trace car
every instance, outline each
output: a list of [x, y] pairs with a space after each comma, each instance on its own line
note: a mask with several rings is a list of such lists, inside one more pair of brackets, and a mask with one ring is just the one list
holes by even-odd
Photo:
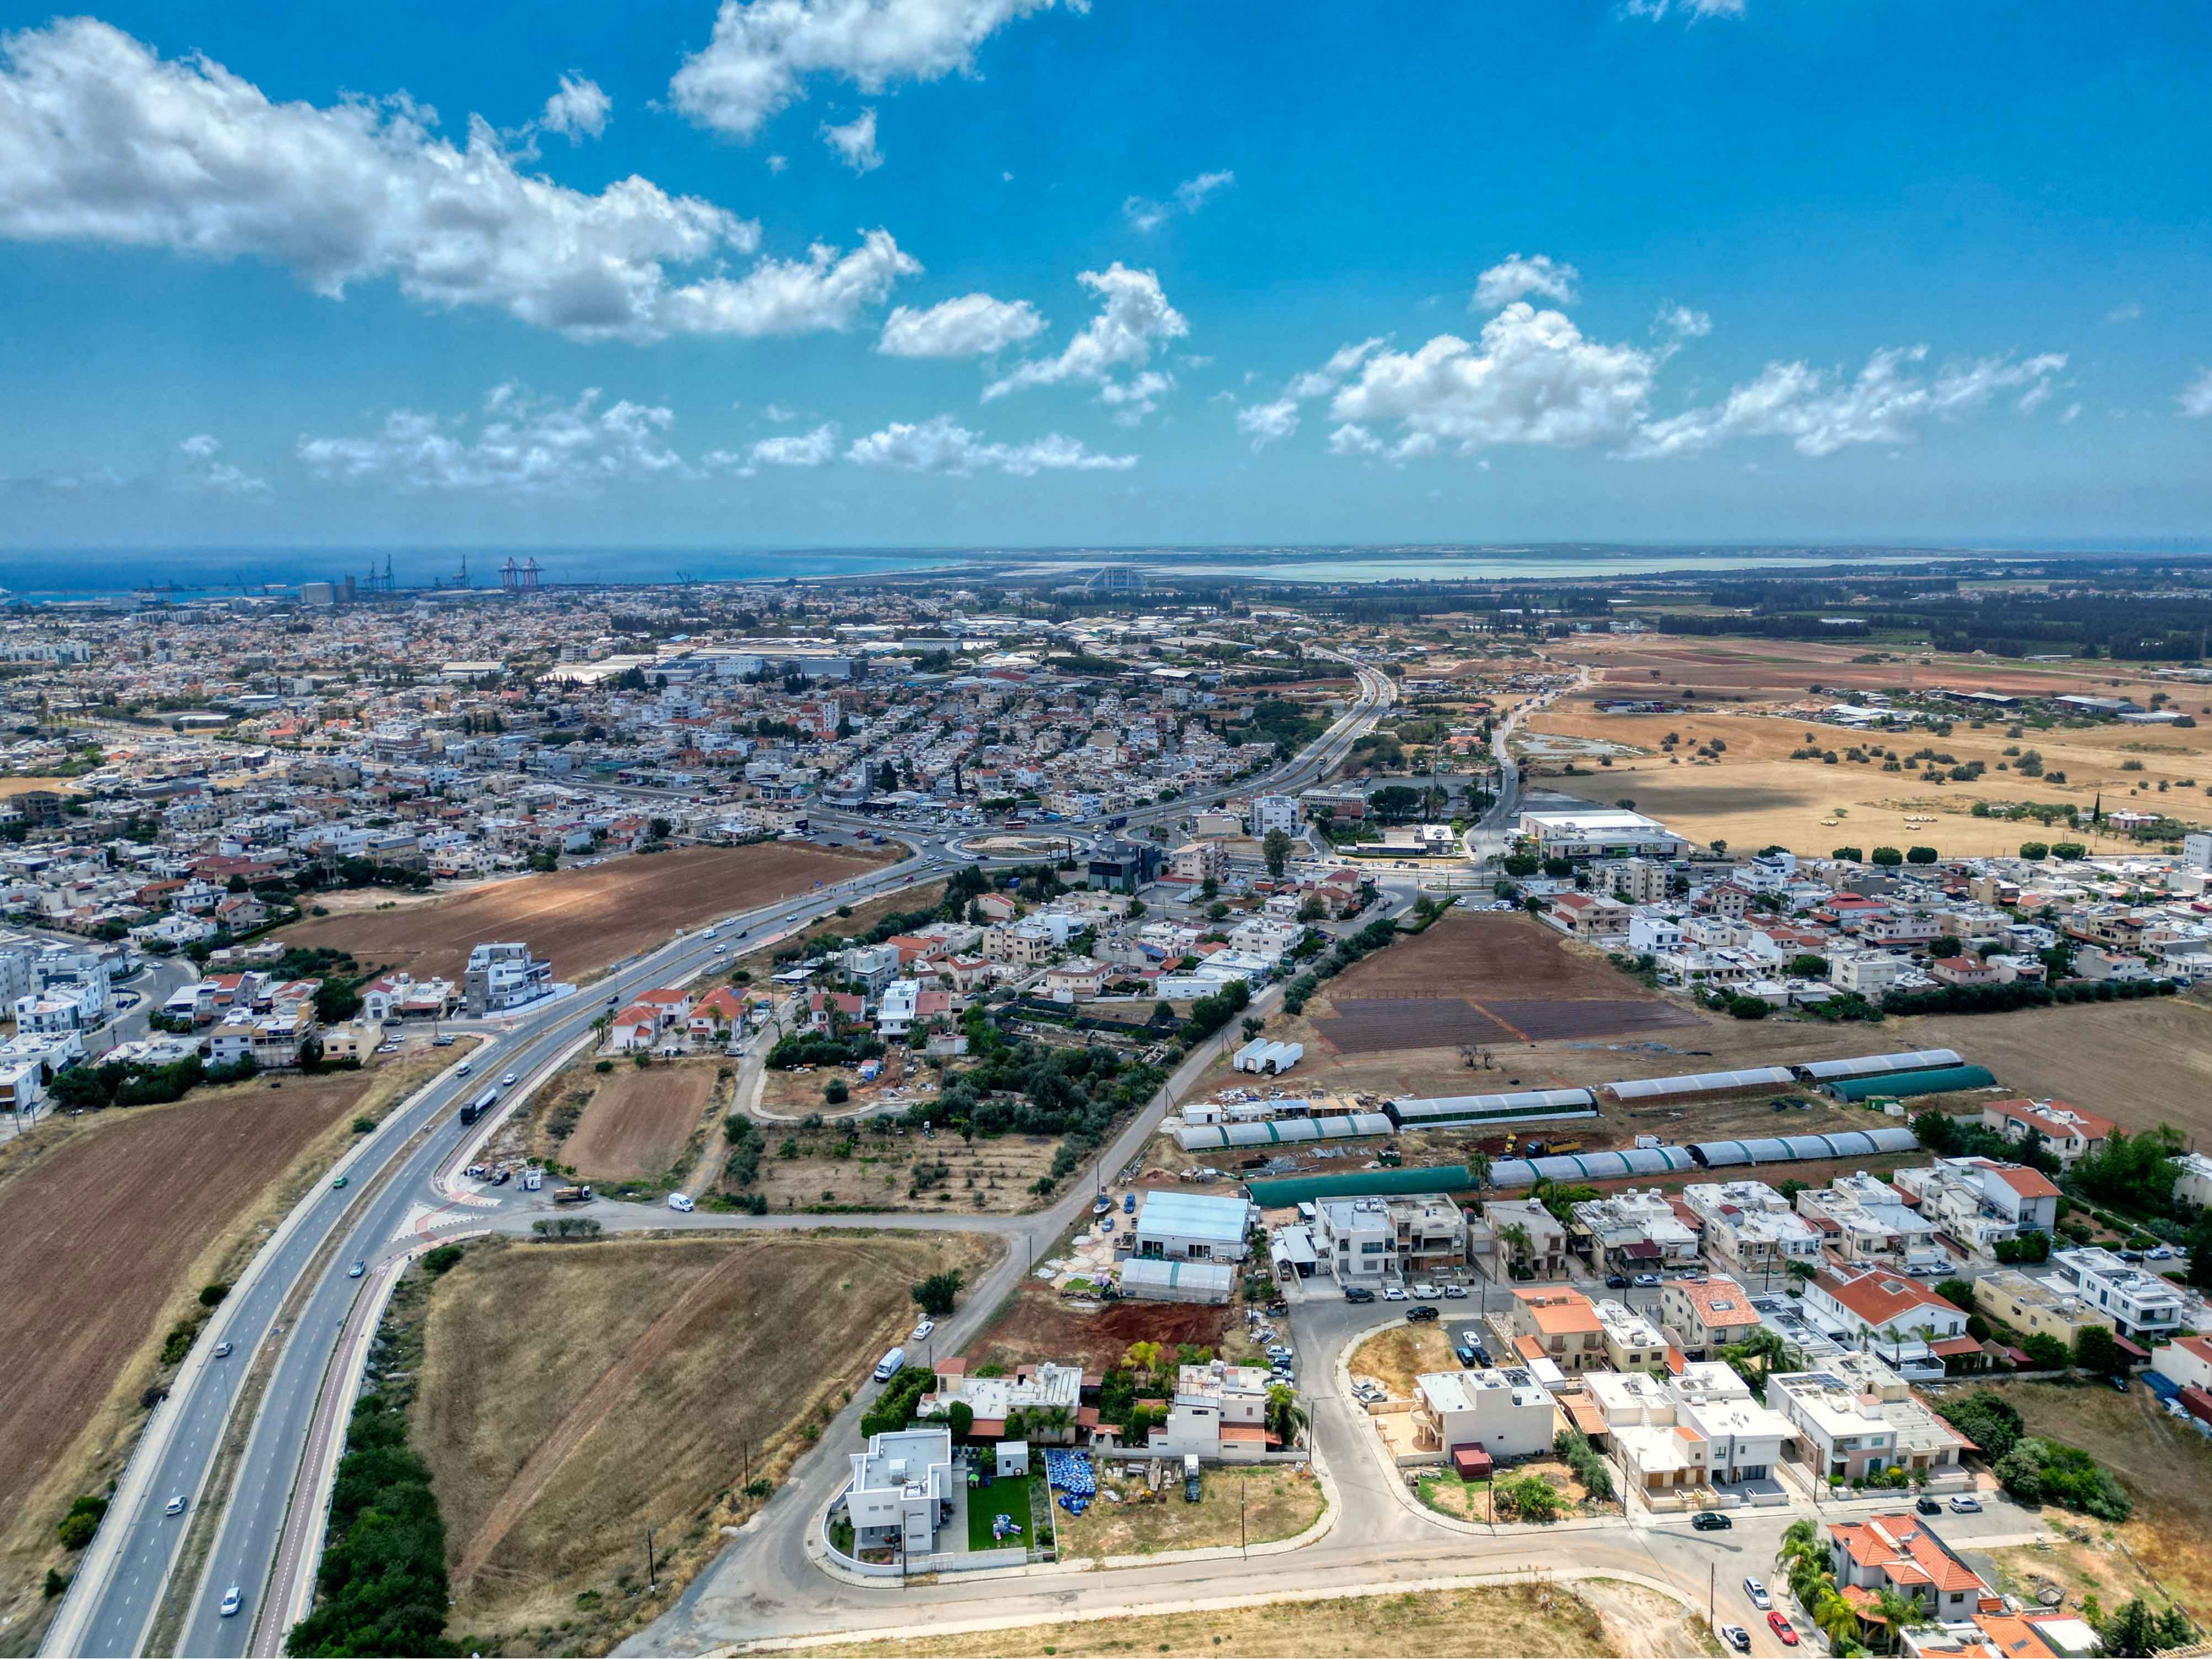
[[1799, 1645], [1799, 1637], [1787, 1617], [1778, 1610], [1768, 1612], [1767, 1622], [1785, 1646], [1793, 1647]]
[[501, 1077], [500, 1082], [501, 1087], [514, 1087], [519, 1080], [518, 1074], [510, 1070]]
[[450, 1035], [441, 1034], [433, 1038], [433, 1046], [442, 1048], [454, 1045], [457, 1039]]
[[2146, 1256], [2148, 1260], [2162, 1261], [2172, 1259], [2177, 1253], [2172, 1248], [2164, 1245], [2160, 1245], [2146, 1251]]
[[1614, 1273], [1607, 1276], [1606, 1282], [1607, 1287], [1613, 1289], [1624, 1289], [1631, 1287], [1631, 1280], [1627, 1275], [1620, 1273]]
[[1376, 1299], [1374, 1291], [1363, 1286], [1347, 1285], [1343, 1290], [1344, 1299], [1349, 1304], [1371, 1304]]
[[1476, 1368], [1480, 1363], [1474, 1349], [1468, 1345], [1462, 1344], [1455, 1347], [1454, 1353], [1462, 1368], [1471, 1369]]
[[1771, 1610], [1772, 1605], [1771, 1597], [1764, 1584], [1755, 1577], [1747, 1577], [1743, 1582], [1744, 1589], [1754, 1607], [1762, 1611]]
[[348, 1278], [352, 1279], [359, 1279], [364, 1276], [366, 1272], [366, 1261], [357, 1260], [348, 1271]]
[[1464, 1285], [1455, 1283], [1446, 1285], [1442, 1288], [1444, 1297], [1449, 1299], [1466, 1299], [1469, 1293]]
[[234, 1344], [228, 1340], [218, 1343], [213, 1351], [213, 1358], [219, 1359], [228, 1358], [234, 1351]]
[[1401, 1302], [1407, 1299], [1407, 1292], [1402, 1287], [1393, 1285], [1385, 1288], [1383, 1294], [1385, 1301]]
[[668, 1198], [668, 1206], [673, 1211], [679, 1213], [692, 1213], [696, 1208], [695, 1200], [688, 1195], [680, 1192], [672, 1192]]
[[727, 951], [727, 945], [718, 944], [714, 948], [712, 954], [717, 957], [720, 957], [726, 955]]
[[1691, 1524], [1693, 1529], [1702, 1531], [1732, 1530], [1732, 1520], [1729, 1516], [1717, 1511], [1701, 1511], [1693, 1516]]
[[873, 1379], [878, 1382], [888, 1381], [902, 1369], [905, 1361], [905, 1353], [902, 1346], [894, 1346], [884, 1354], [873, 1370]]
[[186, 1506], [186, 1498], [180, 1494], [173, 1497], [165, 1506], [165, 1515], [174, 1516], [183, 1513]]
[[334, 1179], [332, 1185], [332, 1190], [342, 1190], [349, 1185], [349, 1179], [347, 1176], [341, 1175]]
[[473, 1070], [472, 1062], [464, 1060], [455, 1068], [456, 1075], [465, 1077], [471, 1075]]
[[1656, 1288], [1662, 1282], [1659, 1274], [1649, 1273], [1644, 1273], [1633, 1275], [1632, 1285], [1639, 1288]]
[[915, 1327], [910, 1336], [910, 1340], [918, 1341], [926, 1340], [933, 1334], [935, 1328], [934, 1320], [924, 1319]]
[[225, 1619], [237, 1615], [242, 1605], [242, 1593], [239, 1585], [234, 1583], [226, 1590], [220, 1605], [220, 1616]]
[[1949, 1507], [1954, 1513], [1979, 1513], [1983, 1506], [1978, 1496], [1962, 1495], [1953, 1495], [1949, 1501]]
[[2116, 1392], [2124, 1395], [2130, 1392], [2130, 1385], [2127, 1376], [2114, 1375], [2107, 1378], [2109, 1385]]
[[1432, 1305], [1419, 1304], [1409, 1309], [1406, 1316], [1408, 1322], [1433, 1322], [1439, 1317], [1439, 1310]]
[[1751, 1645], [1751, 1638], [1748, 1632], [1740, 1626], [1728, 1625], [1723, 1626], [1720, 1632], [1723, 1638], [1729, 1645], [1741, 1653], [1749, 1653]]
[[1923, 1494], [1917, 1499], [1915, 1507], [1918, 1513], [1924, 1515], [1940, 1515], [1942, 1511], [1942, 1503], [1933, 1497]]
[[1434, 1284], [1424, 1281], [1413, 1285], [1411, 1288], [1412, 1296], [1417, 1300], [1431, 1301], [1437, 1299], [1439, 1295], [1438, 1289]]
[[611, 995], [605, 999], [605, 1006], [611, 1007], [617, 1006], [621, 1000], [619, 995]]

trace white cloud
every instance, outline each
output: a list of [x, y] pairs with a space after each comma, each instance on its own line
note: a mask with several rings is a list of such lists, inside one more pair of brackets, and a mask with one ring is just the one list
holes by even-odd
[[435, 307], [488, 306], [576, 339], [646, 342], [682, 333], [769, 334], [842, 326], [918, 266], [880, 229], [848, 257], [817, 246], [805, 261], [763, 261], [745, 275], [680, 280], [672, 270], [757, 252], [759, 225], [696, 197], [672, 197], [636, 175], [589, 195], [524, 173], [489, 125], [472, 118], [465, 148], [434, 135], [434, 113], [404, 99], [349, 100], [329, 107], [270, 101], [258, 88], [204, 57], [165, 62], [127, 33], [81, 17], [0, 40], [0, 238], [156, 248], [210, 258], [257, 258], [289, 269], [321, 295], [339, 299], [352, 283], [391, 276], [410, 298]]
[[1338, 390], [1331, 406], [1333, 416], [1353, 428], [1331, 440], [1337, 453], [1370, 453], [1374, 424], [1396, 421], [1402, 436], [1389, 451], [1401, 459], [1431, 453], [1447, 442], [1464, 452], [1506, 443], [1575, 447], [1626, 437], [1643, 416], [1660, 354], [1587, 339], [1565, 314], [1516, 301], [1485, 325], [1478, 345], [1449, 334], [1437, 336], [1412, 353], [1382, 351], [1368, 357], [1358, 378]]
[[1128, 269], [1117, 261], [1103, 272], [1081, 271], [1079, 280], [1103, 299], [1102, 309], [1054, 357], [1024, 362], [984, 389], [986, 401], [1028, 387], [1076, 381], [1099, 386], [1102, 402], [1121, 407], [1128, 418], [1140, 418], [1174, 383], [1166, 374], [1147, 371], [1124, 383], [1113, 379], [1115, 370], [1126, 368], [1145, 369], [1155, 347], [1188, 334], [1188, 324], [1166, 299], [1155, 272]]
[[823, 423], [806, 434], [769, 438], [753, 444], [748, 454], [752, 465], [800, 468], [823, 466], [836, 459], [838, 433], [835, 423]]
[[1742, 18], [1746, 14], [1746, 0], [1624, 0], [1623, 11], [1626, 16], [1660, 20], [1678, 9], [1687, 20], [1692, 22], [1717, 18]]
[[1045, 320], [1027, 301], [1003, 301], [981, 292], [948, 300], [922, 311], [899, 306], [887, 317], [877, 349], [885, 355], [916, 358], [947, 358], [989, 356], [1032, 338], [1046, 326]]
[[2180, 415], [2190, 419], [2212, 416], [2212, 368], [2202, 368], [2176, 397]]
[[2068, 362], [2063, 354], [2044, 354], [2017, 362], [1999, 356], [1946, 366], [1931, 380], [1913, 372], [1927, 356], [1927, 347], [1877, 349], [1855, 378], [1846, 384], [1801, 362], [1772, 363], [1755, 380], [1735, 388], [1719, 404], [1644, 424], [1626, 453], [1635, 458], [1662, 458], [1696, 453], [1734, 437], [1786, 436], [1802, 454], [1821, 458], [1856, 444], [1909, 444], [1927, 418], [1955, 415], [1985, 405], [1998, 391], [2022, 388], [2021, 408], [2033, 409], [2047, 393], [2047, 381]]
[[1025, 478], [1044, 471], [1127, 471], [1137, 464], [1136, 455], [1107, 455], [1090, 451], [1081, 441], [1055, 433], [1021, 446], [985, 442], [978, 434], [958, 424], [951, 415], [940, 415], [921, 423], [895, 422], [855, 441], [847, 451], [847, 459], [857, 465], [913, 472], [964, 476], [989, 470]]
[[1684, 306], [1669, 304], [1662, 307], [1655, 321], [1654, 328], [1671, 333], [1680, 339], [1700, 338], [1711, 333], [1712, 325], [1709, 313]]
[[1320, 368], [1293, 375], [1279, 399], [1238, 409], [1235, 421], [1240, 433], [1251, 437], [1255, 454], [1271, 442], [1288, 438], [1299, 428], [1299, 403], [1334, 392], [1345, 378], [1386, 343], [1381, 337], [1340, 347]]
[[880, 166], [883, 159], [877, 145], [877, 119], [875, 108], [868, 106], [851, 122], [841, 126], [823, 124], [820, 132], [825, 143], [842, 161], [856, 173], [865, 173]]
[[1526, 258], [1516, 252], [1480, 274], [1469, 305], [1471, 310], [1494, 311], [1534, 293], [1565, 304], [1574, 302], [1580, 274], [1576, 266], [1540, 255]]
[[547, 130], [565, 135], [574, 143], [585, 138], [602, 136], [611, 117], [611, 98], [593, 81], [579, 76], [563, 75], [557, 91], [546, 100], [539, 124]]
[[772, 154], [765, 158], [765, 164], [772, 174], [780, 174], [785, 171], [788, 165], [787, 158], [781, 154]]
[[1178, 210], [1187, 214], [1197, 214], [1211, 195], [1236, 183], [1233, 171], [1221, 170], [1204, 173], [1178, 184], [1172, 193], [1173, 202], [1163, 203], [1133, 194], [1125, 198], [1122, 207], [1124, 216], [1133, 228], [1146, 234], [1157, 229]]
[[772, 402], [763, 407], [763, 413], [769, 421], [781, 424], [799, 418], [799, 411], [782, 405], [778, 403]]
[[2122, 325], [2138, 320], [2143, 314], [2143, 307], [2139, 302], [2130, 301], [2122, 304], [2106, 313], [2104, 319], [2108, 325]]
[[[953, 72], [972, 73], [975, 51], [1000, 26], [1054, 4], [1054, 0], [722, 0], [708, 46], [685, 61], [671, 83], [675, 106], [694, 122], [748, 140], [775, 113], [805, 95], [805, 80], [814, 74], [838, 75], [872, 95], [902, 80], [932, 81]], [[1069, 0], [1069, 10], [1087, 10], [1086, 0]]]
[[697, 476], [665, 441], [675, 417], [670, 409], [619, 401], [601, 410], [598, 389], [587, 390], [569, 404], [536, 396], [510, 383], [491, 392], [471, 434], [465, 422], [411, 410], [392, 410], [373, 436], [300, 438], [295, 450], [300, 460], [318, 477], [334, 483], [386, 483], [405, 491], [479, 491], [567, 496], [593, 495], [609, 483]]
[[249, 474], [235, 465], [218, 459], [223, 446], [210, 434], [192, 434], [179, 443], [179, 451], [185, 458], [185, 481], [192, 487], [242, 498], [264, 497], [271, 493], [267, 480]]

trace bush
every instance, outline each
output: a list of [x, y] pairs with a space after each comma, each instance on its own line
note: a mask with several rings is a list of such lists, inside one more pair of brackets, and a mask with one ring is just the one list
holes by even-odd
[[2040, 861], [2049, 855], [2050, 848], [2047, 843], [2037, 840], [2021, 843], [2018, 850], [2018, 855], [2023, 860], [2032, 861]]
[[203, 1307], [212, 1309], [219, 1305], [225, 1298], [232, 1287], [228, 1282], [215, 1282], [204, 1286], [198, 1293], [198, 1302]]
[[427, 1272], [434, 1276], [444, 1274], [460, 1261], [464, 1253], [461, 1246], [455, 1243], [438, 1246], [423, 1256], [422, 1264]]
[[81, 1495], [74, 1500], [69, 1511], [57, 1527], [57, 1535], [63, 1547], [68, 1550], [81, 1550], [92, 1540], [108, 1507], [108, 1500], [104, 1497]]
[[964, 1275], [961, 1270], [952, 1269], [932, 1274], [910, 1286], [911, 1297], [927, 1316], [934, 1319], [945, 1317], [954, 1311], [958, 1294], [963, 1285]]
[[2027, 1358], [2031, 1368], [2040, 1370], [2062, 1370], [2068, 1368], [2071, 1357], [2066, 1345], [2059, 1339], [2047, 1333], [2039, 1332], [2027, 1336], [2021, 1346]]
[[844, 1103], [849, 1099], [850, 1091], [846, 1082], [842, 1078], [834, 1078], [823, 1085], [823, 1094], [826, 1103], [834, 1105]]
[[2023, 1425], [2020, 1413], [2002, 1394], [1983, 1388], [1959, 1400], [1947, 1399], [1937, 1405], [1937, 1411], [1950, 1425], [1970, 1440], [1992, 1464], [2001, 1460], [2021, 1440]]
[[1917, 866], [1933, 865], [1938, 859], [1937, 848], [1926, 846], [1915, 846], [1908, 850], [1905, 855], [1905, 862]]
[[2132, 1511], [2132, 1499], [2116, 1478], [2086, 1451], [2040, 1437], [2022, 1437], [1996, 1464], [1994, 1472], [2003, 1488], [2018, 1501], [2029, 1505], [2051, 1502], [2114, 1523], [2127, 1521]]
[[1754, 996], [1735, 995], [1729, 998], [1727, 1006], [1729, 1013], [1734, 1018], [1744, 1020], [1757, 1020], [1765, 1018], [1771, 1012], [1771, 1006], [1764, 999]]
[[879, 1433], [895, 1432], [906, 1427], [913, 1419], [919, 1398], [934, 1386], [934, 1372], [928, 1367], [909, 1365], [902, 1367], [887, 1383], [860, 1421], [860, 1431], [863, 1437]]
[[1905, 854], [1894, 847], [1876, 847], [1872, 851], [1871, 860], [1875, 866], [1893, 869], [1905, 863]]
[[287, 1652], [293, 1655], [409, 1654], [446, 1656], [459, 1650], [444, 1637], [449, 1586], [445, 1563], [446, 1534], [426, 1464], [407, 1443], [406, 1419], [383, 1395], [373, 1392], [355, 1405], [333, 1491], [325, 1552], [318, 1571], [318, 1604], [287, 1636]]

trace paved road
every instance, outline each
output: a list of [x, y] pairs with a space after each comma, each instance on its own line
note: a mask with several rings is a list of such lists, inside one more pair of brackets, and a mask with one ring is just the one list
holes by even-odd
[[[251, 1364], [266, 1342], [283, 1343], [223, 1517], [193, 1597], [179, 1651], [225, 1656], [246, 1652], [264, 1599], [281, 1607], [293, 1586], [270, 1583], [289, 1506], [346, 1316], [369, 1280], [349, 1276], [354, 1262], [380, 1263], [420, 1240], [410, 1223], [453, 1204], [435, 1178], [462, 1143], [453, 1121], [461, 1102], [508, 1071], [527, 1079], [587, 1031], [607, 1002], [723, 961], [703, 934], [693, 934], [616, 969], [586, 993], [508, 1021], [473, 1058], [468, 1077], [450, 1070], [416, 1094], [339, 1165], [347, 1186], [324, 1185], [290, 1216], [225, 1303], [143, 1435], [107, 1517], [49, 1632], [43, 1652], [125, 1656], [143, 1649]], [[913, 856], [904, 862], [732, 920], [750, 937], [797, 927], [842, 904], [893, 891], [969, 861], [951, 845], [904, 836]], [[1395, 689], [1378, 672], [1359, 667], [1359, 699], [1302, 756], [1255, 781], [1262, 787], [1290, 787], [1330, 768], [1390, 702]], [[663, 1208], [599, 1204], [592, 1212], [610, 1228], [789, 1224], [784, 1218], [682, 1217]], [[545, 1206], [515, 1194], [471, 1218], [474, 1224], [526, 1231]], [[1021, 1220], [1020, 1256], [1058, 1237], [1057, 1209]], [[277, 1328], [278, 1310], [312, 1274], [307, 1303], [289, 1332]], [[1117, 1158], [1130, 1156], [1158, 1118], [1155, 1109], [1117, 1141]], [[226, 1620], [217, 1607], [233, 1583], [240, 1589], [243, 1613]], [[1020, 1267], [1012, 1252], [997, 1271], [1009, 1287]], [[1178, 817], [1188, 804], [1166, 803], [1146, 816]], [[1178, 1075], [1194, 1079], [1211, 1046]], [[185, 1515], [164, 1513], [175, 1496], [188, 1500]], [[217, 1360], [212, 1350], [227, 1340], [234, 1352]], [[963, 1218], [963, 1231], [996, 1231]], [[313, 1571], [304, 1561], [288, 1563], [288, 1572]]]

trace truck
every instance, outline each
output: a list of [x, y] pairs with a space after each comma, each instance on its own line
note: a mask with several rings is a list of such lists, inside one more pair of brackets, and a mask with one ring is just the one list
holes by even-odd
[[552, 1201], [556, 1204], [586, 1203], [592, 1200], [593, 1192], [589, 1185], [563, 1186], [556, 1188], [552, 1195]]
[[459, 1122], [465, 1126], [475, 1124], [497, 1102], [500, 1089], [495, 1086], [487, 1089], [476, 1097], [463, 1105], [459, 1115]]
[[1185, 1454], [1183, 1463], [1184, 1496], [1187, 1502], [1198, 1503], [1203, 1498], [1200, 1463], [1197, 1454]]
[[543, 1188], [544, 1177], [542, 1170], [533, 1168], [526, 1170], [522, 1178], [522, 1186], [524, 1190], [531, 1192], [539, 1191]]
[[1106, 821], [1106, 828], [1110, 830], [1118, 830], [1126, 827], [1128, 822], [1128, 816], [1126, 812], [1111, 816]]

